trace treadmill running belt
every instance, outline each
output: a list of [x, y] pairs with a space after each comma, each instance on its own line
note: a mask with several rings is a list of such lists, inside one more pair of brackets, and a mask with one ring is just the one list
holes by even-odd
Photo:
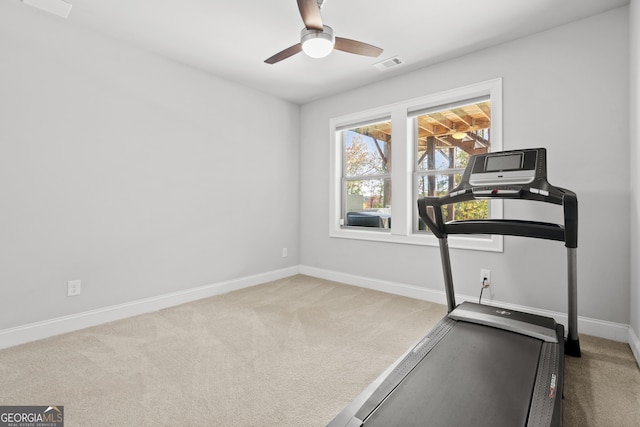
[[368, 427], [413, 426], [445, 427], [466, 426], [526, 426], [542, 341], [515, 333], [466, 322], [458, 322], [441, 341], [365, 421], [363, 425]]

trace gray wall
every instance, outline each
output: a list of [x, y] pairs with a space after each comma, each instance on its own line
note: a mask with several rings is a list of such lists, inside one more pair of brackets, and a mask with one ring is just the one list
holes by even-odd
[[[0, 329], [298, 265], [298, 208], [299, 106], [187, 68], [83, 30], [14, 2], [0, 2], [0, 236]], [[82, 296], [66, 297], [66, 281], [72, 279], [82, 279]], [[289, 248], [289, 257], [282, 258], [282, 247]]]
[[[548, 148], [550, 182], [576, 191], [580, 202], [579, 281], [579, 314], [583, 316], [625, 324], [629, 323], [629, 206], [629, 130], [627, 113], [629, 104], [628, 11], [626, 7], [432, 66], [372, 85], [303, 105], [301, 119], [301, 264], [326, 270], [441, 290], [442, 278], [438, 248], [434, 247], [365, 242], [328, 237], [329, 161], [329, 130], [327, 124], [330, 118], [499, 77], [503, 77], [504, 149], [543, 146]], [[504, 254], [453, 249], [452, 258], [457, 293], [473, 296], [479, 293], [478, 277], [480, 268], [492, 268], [494, 300], [555, 311], [566, 312], [566, 280], [565, 251], [561, 243], [506, 237]], [[530, 209], [531, 215], [546, 214], [545, 208], [506, 203], [504, 217], [516, 217]]]
[[[630, 6], [355, 90], [300, 107], [159, 58], [21, 7], [18, 3], [0, 2], [0, 211], [3, 225], [0, 229], [0, 325], [2, 329], [300, 264], [345, 273], [442, 290], [438, 248], [328, 238], [328, 118], [498, 77], [504, 77], [504, 149], [545, 145], [549, 150], [550, 182], [576, 190], [581, 205], [579, 265], [580, 315], [627, 324], [640, 332], [640, 248], [640, 199], [638, 107], [638, 29], [640, 16], [638, 0], [632, 0]], [[564, 249], [555, 243], [506, 238], [504, 254], [453, 250], [454, 276], [459, 293], [476, 296], [478, 269], [493, 269], [493, 299], [556, 311], [565, 311]], [[66, 280], [83, 279], [82, 297], [66, 298]], [[507, 204], [507, 217], [524, 212], [519, 205]], [[281, 258], [281, 247], [289, 248], [289, 258]]]
[[640, 174], [637, 170], [640, 166], [640, 112], [639, 108], [640, 100], [640, 0], [630, 0], [630, 17], [631, 39], [630, 59], [631, 63], [630, 82], [631, 86], [630, 95], [630, 123], [631, 133], [630, 137], [631, 153], [630, 157], [632, 178], [631, 183], [631, 290], [631, 326], [635, 333], [636, 337], [640, 337], [640, 252], [638, 243], [640, 239]]

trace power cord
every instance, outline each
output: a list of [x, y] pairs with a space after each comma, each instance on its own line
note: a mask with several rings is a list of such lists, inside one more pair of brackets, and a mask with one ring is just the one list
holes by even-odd
[[487, 282], [487, 278], [483, 278], [483, 280], [481, 286], [481, 290], [479, 298], [479, 300], [478, 304], [481, 304], [482, 295], [485, 288], [489, 287], [489, 285]]

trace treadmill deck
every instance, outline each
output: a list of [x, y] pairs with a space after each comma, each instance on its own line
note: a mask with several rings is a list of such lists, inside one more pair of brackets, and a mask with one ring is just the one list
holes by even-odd
[[383, 406], [371, 414], [363, 425], [368, 426], [459, 426], [488, 425], [495, 426], [522, 426], [526, 424], [542, 341], [533, 338], [465, 322], [457, 322], [450, 333], [417, 365], [411, 373], [384, 402]]
[[[556, 340], [551, 340], [511, 331], [511, 326], [502, 326], [502, 320], [494, 327], [482, 322], [454, 320], [453, 316], [445, 317], [412, 349], [336, 417], [330, 426], [356, 426], [377, 427], [400, 426], [538, 426], [561, 425], [561, 399], [564, 362], [564, 330], [562, 325], [556, 325], [553, 319], [511, 311], [515, 318], [521, 321], [524, 315], [538, 327], [552, 328], [555, 324]], [[505, 311], [489, 306], [481, 306], [471, 303], [463, 303], [464, 311]]]

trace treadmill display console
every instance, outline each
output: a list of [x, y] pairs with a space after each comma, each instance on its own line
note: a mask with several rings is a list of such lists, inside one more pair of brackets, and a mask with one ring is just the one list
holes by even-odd
[[514, 151], [499, 153], [489, 153], [482, 155], [475, 156], [473, 167], [469, 181], [472, 186], [496, 186], [514, 184], [530, 184], [536, 178], [537, 150], [525, 150], [521, 151]]
[[485, 158], [485, 171], [489, 172], [511, 170], [518, 170], [522, 168], [522, 159], [523, 157], [521, 153], [517, 154], [508, 155], [500, 156], [490, 156]]

